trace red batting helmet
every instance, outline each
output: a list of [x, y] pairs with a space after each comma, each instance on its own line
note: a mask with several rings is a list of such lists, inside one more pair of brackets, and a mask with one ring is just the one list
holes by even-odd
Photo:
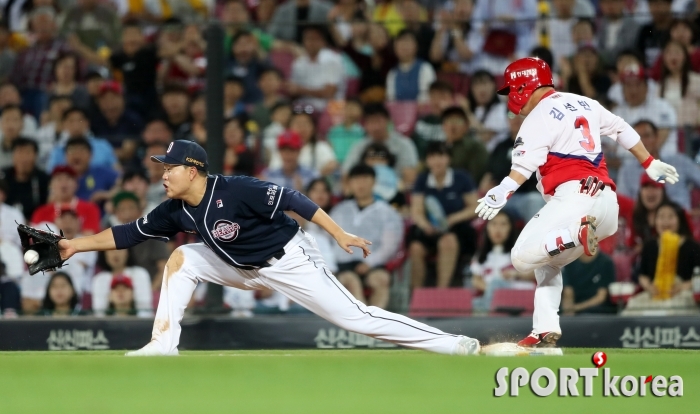
[[518, 115], [532, 94], [537, 88], [545, 86], [553, 86], [553, 80], [551, 71], [548, 64], [542, 59], [526, 57], [515, 61], [508, 66], [504, 73], [504, 85], [498, 90], [498, 94], [503, 95], [508, 95], [508, 106], [509, 110]]

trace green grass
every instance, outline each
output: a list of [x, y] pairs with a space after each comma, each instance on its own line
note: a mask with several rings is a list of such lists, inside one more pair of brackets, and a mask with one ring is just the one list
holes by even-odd
[[536, 413], [552, 411], [563, 414], [578, 413], [664, 413], [675, 414], [700, 412], [700, 352], [687, 350], [607, 350], [608, 364], [614, 375], [681, 375], [684, 380], [684, 397], [635, 397], [602, 398], [602, 375], [594, 380], [594, 397], [536, 397], [526, 388], [521, 388], [520, 397], [493, 397], [496, 370], [504, 366], [522, 366], [531, 371], [538, 367], [591, 367], [592, 349], [566, 349], [564, 357], [449, 357], [414, 351], [392, 350], [217, 351], [205, 352], [184, 351], [180, 358], [123, 358], [123, 352], [0, 352], [0, 414], [29, 413], [55, 414], [62, 413], [170, 413], [210, 414], [217, 413], [338, 413], [364, 414], [385, 413]]

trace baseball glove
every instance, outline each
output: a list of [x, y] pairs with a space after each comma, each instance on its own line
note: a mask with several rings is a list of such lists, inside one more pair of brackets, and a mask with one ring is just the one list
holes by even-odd
[[17, 228], [24, 253], [29, 250], [35, 250], [39, 255], [38, 260], [34, 263], [28, 265], [30, 274], [33, 275], [41, 271], [52, 271], [62, 267], [65, 261], [61, 257], [58, 242], [65, 238], [62, 231], [58, 235], [50, 231], [40, 230], [20, 223]]

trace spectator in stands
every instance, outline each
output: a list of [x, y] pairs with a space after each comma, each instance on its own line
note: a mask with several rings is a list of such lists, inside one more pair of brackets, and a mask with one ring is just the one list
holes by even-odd
[[261, 98], [256, 104], [251, 112], [251, 119], [256, 122], [259, 130], [263, 130], [269, 126], [272, 122], [271, 116], [272, 108], [277, 104], [285, 100], [281, 92], [284, 79], [284, 76], [280, 70], [274, 67], [269, 66], [261, 69], [258, 74], [257, 85], [261, 93]]
[[426, 102], [428, 98], [429, 87], [436, 79], [436, 75], [434, 70], [431, 65], [418, 57], [417, 40], [416, 35], [412, 32], [405, 29], [398, 34], [394, 41], [394, 50], [398, 60], [398, 65], [389, 71], [386, 81], [386, 98], [390, 101], [413, 101]]
[[664, 184], [653, 181], [646, 173], [642, 173], [640, 181], [640, 186], [636, 203], [633, 214], [633, 228], [635, 237], [636, 253], [641, 253], [642, 246], [646, 242], [657, 237], [654, 223], [656, 211], [660, 205], [667, 204], [671, 202], [667, 195]]
[[365, 103], [374, 103], [384, 101], [385, 97], [386, 76], [391, 69], [396, 66], [397, 62], [390, 36], [385, 27], [378, 23], [369, 23], [363, 14], [355, 17], [352, 27], [353, 32], [350, 41], [336, 38], [336, 42], [341, 46], [342, 50], [352, 61], [357, 67], [361, 75], [359, 88], [361, 101]]
[[691, 280], [696, 268], [700, 266], [700, 246], [693, 238], [686, 214], [680, 206], [672, 202], [659, 205], [655, 215], [655, 227], [657, 238], [645, 242], [642, 250], [638, 281], [644, 291], [630, 299], [624, 314], [633, 314], [637, 311], [653, 308], [679, 312], [691, 310], [696, 314], [697, 310], [693, 297]]
[[16, 53], [11, 46], [10, 42], [12, 34], [8, 26], [8, 22], [5, 18], [0, 21], [0, 82], [5, 82], [11, 73], [11, 72], [16, 60]]
[[78, 188], [77, 174], [70, 166], [59, 166], [52, 171], [49, 189], [49, 203], [43, 205], [36, 209], [33, 214], [30, 222], [35, 225], [45, 222], [54, 223], [57, 217], [60, 217], [62, 211], [67, 209], [71, 211], [75, 211], [82, 224], [82, 234], [85, 235], [97, 234], [100, 230], [100, 212], [98, 207], [93, 203], [76, 198], [76, 192]]
[[45, 106], [46, 93], [53, 78], [53, 67], [55, 59], [62, 53], [68, 52], [69, 46], [56, 35], [56, 13], [52, 7], [42, 6], [35, 9], [31, 16], [31, 28], [36, 40], [33, 45], [23, 50], [18, 56], [9, 80], [21, 90], [24, 107], [27, 111], [36, 117], [40, 115]]
[[469, 131], [469, 123], [466, 112], [460, 106], [451, 106], [443, 111], [441, 115], [442, 126], [445, 133], [447, 145], [450, 151], [451, 159], [451, 167], [466, 170], [476, 182], [480, 181], [485, 171], [489, 155], [484, 145], [473, 136]]
[[[24, 108], [23, 101], [17, 86], [9, 82], [0, 84], [0, 111], [7, 106], [19, 106]], [[23, 111], [23, 124], [21, 132], [22, 135], [31, 138], [35, 137], [38, 127], [36, 118], [31, 114]]]
[[412, 141], [408, 138], [400, 134], [392, 127], [390, 127], [390, 115], [384, 104], [370, 104], [365, 107], [364, 114], [364, 125], [367, 135], [367, 139], [354, 145], [350, 150], [347, 155], [343, 165], [343, 173], [347, 174], [351, 168], [359, 162], [366, 147], [373, 142], [385, 144], [396, 158], [396, 162], [394, 169], [401, 179], [403, 184], [406, 188], [410, 188], [413, 184], [417, 173], [418, 161], [417, 151]]
[[98, 267], [103, 270], [92, 278], [92, 307], [96, 316], [104, 316], [109, 309], [110, 292], [115, 279], [128, 278], [132, 283], [136, 311], [139, 317], [149, 317], [153, 315], [151, 280], [146, 269], [134, 265], [133, 259], [129, 254], [129, 250], [124, 249], [101, 252], [98, 253]]
[[[173, 141], [173, 133], [164, 119], [156, 118], [149, 121], [142, 132], [141, 135], [142, 140], [145, 147], [158, 144], [163, 145], [166, 147]], [[152, 163], [142, 163], [148, 165]]]
[[397, 159], [390, 152], [386, 145], [379, 143], [372, 143], [366, 147], [361, 159], [361, 163], [371, 166], [375, 171], [375, 184], [373, 190], [375, 197], [387, 202], [398, 210], [406, 204], [405, 196], [401, 190], [403, 190], [398, 176], [394, 168]]
[[123, 25], [121, 36], [121, 47], [109, 56], [109, 64], [112, 69], [120, 71], [124, 80], [126, 107], [129, 109], [145, 115], [151, 113], [158, 103], [156, 88], [156, 76], [158, 61], [158, 52], [156, 46], [147, 42], [143, 29], [138, 22], [128, 22]]
[[97, 51], [102, 48], [111, 48], [116, 46], [118, 42], [121, 29], [121, 23], [119, 18], [112, 8], [102, 4], [97, 0], [82, 0], [66, 10], [62, 17], [60, 32], [62, 36], [67, 37], [73, 49], [80, 51], [81, 48], [87, 48], [93, 51]]
[[37, 132], [35, 136], [39, 150], [37, 159], [40, 165], [46, 165], [55, 145], [60, 139], [62, 128], [62, 120], [64, 112], [73, 106], [73, 102], [70, 96], [54, 95], [49, 98], [48, 109], [42, 115], [42, 125]]
[[[15, 257], [8, 257], [3, 254], [0, 263], [0, 313], [3, 319], [13, 319], [17, 317], [17, 313], [21, 310], [21, 304], [20, 291], [16, 280], [8, 275], [6, 268], [5, 261], [12, 260], [23, 261], [21, 251], [17, 248], [19, 254]], [[4, 241], [0, 241], [0, 244], [4, 244]]]
[[48, 195], [49, 177], [46, 173], [37, 167], [38, 146], [35, 142], [29, 139], [20, 137], [14, 140], [12, 150], [12, 165], [2, 170], [2, 174], [8, 186], [8, 190], [6, 194], [6, 203], [19, 209], [22, 213], [26, 220], [30, 218], [37, 207], [47, 202]]
[[258, 85], [258, 80], [262, 72], [265, 68], [266, 64], [260, 57], [258, 53], [259, 46], [256, 38], [252, 32], [246, 31], [240, 31], [235, 37], [232, 42], [231, 55], [228, 62], [228, 73], [241, 79], [245, 90], [241, 100], [245, 104], [254, 104], [260, 102], [263, 97]]
[[93, 156], [91, 160], [91, 165], [110, 168], [116, 165], [117, 161], [113, 148], [107, 140], [95, 137], [91, 131], [91, 125], [85, 111], [77, 107], [72, 107], [64, 112], [61, 126], [63, 130], [59, 140], [54, 146], [48, 162], [47, 170], [51, 170], [55, 167], [66, 163], [65, 154], [65, 145], [70, 138], [77, 137], [85, 137], [93, 150]]
[[329, 13], [332, 8], [332, 4], [322, 0], [294, 0], [279, 5], [275, 10], [268, 28], [268, 32], [275, 38], [302, 43], [303, 31], [299, 29], [312, 24], [323, 24], [327, 23]]
[[[290, 131], [298, 133], [303, 144], [299, 158], [300, 165], [316, 172], [322, 176], [328, 176], [338, 169], [338, 164], [333, 149], [327, 141], [322, 141], [318, 139], [316, 125], [316, 121], [310, 107], [303, 109], [297, 108], [292, 115], [289, 126]], [[275, 164], [274, 158], [270, 164]]]
[[[153, 291], [157, 292], [160, 290], [164, 271], [167, 260], [170, 255], [170, 251], [166, 243], [154, 239], [150, 239], [140, 245], [128, 249], [129, 256], [134, 266], [145, 269], [149, 276], [150, 284]], [[141, 203], [142, 201], [135, 193], [127, 191], [123, 191], [118, 193], [113, 197], [112, 202], [113, 209], [116, 220], [115, 225], [130, 223], [140, 218], [146, 213], [143, 209]]]
[[251, 150], [247, 148], [246, 141], [247, 131], [242, 116], [225, 119], [224, 128], [224, 142], [225, 144], [223, 170], [224, 175], [242, 175], [253, 176], [255, 167], [255, 156]]
[[476, 52], [471, 49], [469, 42], [472, 32], [472, 25], [471, 21], [475, 0], [448, 0], [435, 16], [437, 29], [430, 48], [430, 61], [435, 62], [440, 62], [440, 70], [444, 72], [453, 72], [470, 73], [474, 71], [473, 63]]
[[[691, 21], [684, 19], [676, 19], [672, 24], [670, 30], [670, 40], [680, 43], [685, 49], [690, 63], [690, 67], [693, 72], [700, 72], [700, 49], [695, 44], [697, 40], [696, 26]], [[649, 75], [654, 79], [658, 81], [661, 77], [661, 73], [664, 60], [663, 54], [658, 57]]]
[[44, 297], [41, 311], [42, 315], [49, 316], [76, 316], [80, 314], [79, 298], [72, 281], [70, 277], [67, 273], [59, 271], [52, 275], [47, 286], [46, 292]]
[[[338, 279], [356, 299], [371, 306], [376, 306], [383, 309], [388, 305], [391, 277], [385, 266], [395, 256], [401, 245], [403, 238], [403, 225], [401, 217], [394, 209], [385, 202], [374, 198], [373, 192], [375, 173], [373, 168], [360, 163], [349, 171], [349, 185], [354, 199], [341, 202], [332, 209], [331, 216], [341, 227], [362, 233], [365, 238], [372, 242], [373, 250], [371, 255], [363, 259], [361, 252], [355, 252], [350, 256], [338, 246], [334, 244], [335, 256], [338, 262]], [[365, 298], [363, 285], [372, 290], [369, 301]]]
[[[678, 150], [677, 115], [674, 109], [665, 99], [648, 95], [647, 78], [643, 67], [636, 65], [626, 67], [620, 75], [624, 100], [619, 106], [614, 109], [614, 113], [622, 118], [628, 123], [633, 124], [643, 119], [652, 121], [659, 130], [658, 134], [660, 139], [660, 153], [666, 156], [676, 154]], [[618, 154], [622, 154], [622, 158], [630, 158], [629, 153], [618, 148]]]
[[173, 134], [173, 140], [184, 139], [190, 139], [191, 135], [191, 120], [189, 111], [190, 99], [187, 89], [183, 87], [175, 85], [170, 85], [162, 91], [160, 100], [164, 113], [164, 119]]
[[513, 218], [505, 212], [501, 212], [493, 219], [488, 221], [481, 246], [476, 257], [472, 261], [470, 266], [471, 278], [471, 286], [483, 294], [473, 299], [473, 307], [477, 310], [485, 312], [489, 311], [494, 292], [499, 289], [535, 289], [534, 272], [526, 273], [520, 273], [512, 266], [510, 252], [514, 245], [517, 238], [517, 230]]
[[462, 170], [450, 168], [450, 153], [445, 143], [434, 142], [427, 147], [426, 156], [427, 172], [420, 174], [416, 182], [410, 202], [411, 216], [414, 224], [409, 231], [408, 241], [411, 266], [412, 287], [416, 288], [424, 286], [427, 272], [426, 259], [431, 252], [437, 252], [437, 287], [450, 287], [461, 257], [472, 257], [476, 249], [476, 232], [469, 222], [475, 217], [474, 210], [477, 204], [477, 197], [476, 187], [471, 177]]
[[206, 66], [206, 59], [204, 53], [206, 48], [206, 44], [198, 27], [194, 24], [190, 24], [182, 28], [182, 24], [176, 24], [171, 27], [172, 31], [163, 35], [159, 39], [159, 56], [161, 60], [157, 70], [158, 83], [164, 85], [175, 84], [186, 88], [201, 89], [204, 85], [204, 77]]
[[86, 113], [91, 115], [99, 111], [97, 101], [98, 97], [103, 84], [110, 78], [110, 73], [108, 69], [103, 67], [94, 68], [87, 71], [84, 81], [85, 86], [90, 96], [90, 104], [86, 111]]
[[472, 75], [469, 92], [467, 96], [469, 107], [473, 112], [476, 120], [478, 124], [470, 126], [477, 130], [478, 137], [490, 153], [498, 143], [506, 139], [508, 132], [506, 117], [506, 105], [500, 99], [496, 92], [496, 82], [494, 76], [488, 72], [483, 70], [478, 70]]
[[469, 46], [472, 51], [480, 51], [474, 64], [474, 68], [486, 69], [492, 73], [499, 74], [503, 72], [508, 64], [516, 58], [527, 56], [536, 42], [535, 32], [533, 28], [537, 15], [537, 0], [492, 0], [490, 1], [477, 1], [472, 18], [473, 24]]
[[97, 101], [99, 111], [95, 115], [90, 121], [93, 133], [98, 136], [107, 140], [112, 145], [120, 160], [127, 160], [133, 157], [136, 147], [136, 142], [144, 125], [143, 121], [140, 115], [126, 108], [126, 104], [121, 85], [113, 81], [108, 81], [101, 86]]
[[[301, 99], [318, 110], [324, 110], [329, 100], [344, 98], [345, 86], [344, 72], [342, 58], [338, 53], [328, 48], [327, 41], [328, 36], [325, 27], [312, 25], [303, 28], [303, 46], [306, 54], [299, 57], [294, 61], [289, 81], [287, 85], [287, 91], [290, 95]], [[284, 8], [283, 4], [278, 10]]]
[[143, 212], [147, 213], [151, 211], [162, 202], [166, 200], [166, 194], [162, 179], [163, 173], [163, 166], [151, 161], [151, 156], [164, 154], [167, 149], [168, 145], [159, 143], [153, 143], [146, 148], [142, 163], [145, 165], [148, 173], [149, 185], [147, 192], [146, 205]]
[[363, 113], [362, 103], [356, 99], [347, 99], [345, 103], [342, 122], [334, 126], [329, 130], [327, 138], [333, 149], [338, 162], [342, 164], [351, 148], [365, 137], [365, 131], [361, 124]]
[[292, 114], [292, 107], [290, 103], [286, 101], [279, 101], [271, 107], [270, 112], [271, 123], [263, 130], [262, 139], [262, 146], [264, 150], [264, 158], [267, 164], [277, 152], [277, 138], [288, 129]]
[[23, 122], [23, 116], [21, 108], [15, 105], [9, 105], [2, 108], [2, 112], [0, 115], [0, 131], [2, 134], [0, 137], [0, 168], [6, 168], [12, 166], [12, 145], [15, 140], [22, 138], [21, 134]]
[[206, 147], [207, 138], [206, 117], [206, 95], [203, 93], [197, 93], [193, 98], [189, 109], [192, 121], [191, 125], [192, 137], [199, 145]]
[[[675, 167], [681, 177], [677, 185], [667, 187], [667, 192], [670, 199], [689, 211], [691, 207], [690, 195], [688, 190], [691, 184], [700, 188], [700, 167], [684, 154], [680, 153], [670, 154], [664, 154], [661, 149], [662, 141], [661, 134], [655, 123], [648, 120], [640, 120], [632, 125], [639, 134], [645, 146], [654, 157], [669, 163]], [[645, 172], [639, 163], [627, 158], [620, 169], [617, 182], [617, 192], [631, 198], [635, 198], [639, 191], [639, 177]]]
[[679, 126], [686, 126], [697, 127], [700, 123], [700, 111], [698, 103], [700, 99], [700, 74], [692, 72], [690, 57], [686, 49], [681, 43], [671, 40], [664, 47], [661, 57], [662, 61], [661, 76], [659, 80], [659, 96], [667, 101], [677, 113]]
[[245, 92], [245, 85], [243, 79], [234, 75], [228, 75], [224, 82], [224, 117], [233, 117], [244, 114], [246, 110], [244, 103], [242, 100]]
[[317, 172], [302, 166], [299, 161], [300, 153], [302, 146], [302, 139], [298, 133], [290, 130], [283, 133], [278, 137], [278, 150], [282, 162], [281, 167], [275, 169], [267, 168], [262, 173], [263, 179], [272, 182], [281, 186], [301, 191], [318, 175]]
[[108, 296], [109, 305], [106, 314], [113, 316], [132, 316], [137, 314], [134, 297], [134, 289], [132, 280], [128, 276], [120, 275], [112, 278], [110, 285], [109, 298]]
[[[334, 248], [335, 243], [327, 232], [314, 223], [302, 220], [304, 230], [312, 235], [315, 239], [325, 262], [331, 272], [337, 274], [338, 266]], [[327, 213], [330, 213], [333, 203], [333, 194], [332, 189], [328, 181], [324, 178], [316, 178], [309, 183], [306, 189], [305, 193], [308, 198]]]
[[608, 286], [615, 281], [615, 268], [612, 259], [604, 253], [599, 252], [593, 256], [581, 255], [578, 259], [564, 267], [562, 273], [564, 286], [561, 306], [563, 315], [570, 316], [577, 314], [615, 313], [616, 309], [609, 304], [608, 297]]
[[400, 4], [400, 13], [405, 25], [405, 30], [409, 30], [416, 35], [417, 57], [425, 61], [429, 61], [430, 57], [430, 49], [435, 33], [433, 26], [429, 21], [429, 15], [427, 10], [422, 6], [418, 0], [403, 0]]
[[549, 46], [552, 52], [554, 59], [556, 68], [561, 67], [562, 61], [569, 58], [574, 55], [576, 48], [576, 44], [573, 38], [573, 29], [579, 18], [584, 16], [575, 16], [575, 0], [558, 0], [552, 2], [553, 10], [552, 17], [550, 15], [540, 30], [545, 30], [550, 39]]
[[76, 54], [69, 52], [59, 56], [54, 63], [53, 72], [53, 83], [48, 91], [48, 97], [49, 101], [53, 96], [59, 95], [64, 96], [69, 96], [75, 105], [83, 108], [87, 108], [90, 101], [90, 97], [85, 87], [78, 82], [79, 78], [79, 59]]
[[[614, 73], [611, 74], [611, 78], [613, 83], [608, 91], [608, 100], [616, 106], [624, 103], [624, 97], [622, 83], [623, 74], [626, 72], [626, 68], [635, 66], [644, 67], [643, 58], [637, 54], [635, 50], [623, 50], [618, 56], [616, 60]], [[658, 96], [658, 84], [652, 79], [647, 79], [647, 98], [652, 98]]]
[[442, 125], [440, 116], [443, 110], [455, 104], [454, 89], [450, 83], [440, 80], [436, 80], [430, 85], [428, 94], [429, 112], [417, 121], [412, 136], [413, 141], [416, 145], [420, 158], [424, 160], [425, 154], [425, 149], [428, 143], [434, 141], [445, 141], [445, 134]]
[[663, 46], [670, 38], [670, 28], [673, 21], [673, 15], [671, 11], [671, 4], [673, 0], [648, 0], [649, 10], [651, 17], [651, 22], [644, 25], [640, 29], [636, 44], [637, 51], [645, 58], [645, 66], [652, 66], [660, 54]]
[[619, 53], [625, 50], [635, 47], [640, 27], [633, 16], [625, 13], [625, 0], [600, 0], [599, 3], [602, 17], [599, 21], [597, 36], [600, 53], [601, 57], [605, 65], [613, 65]]
[[[17, 230], [17, 224], [25, 224], [26, 220], [21, 211], [7, 202], [10, 189], [6, 179], [0, 179], [0, 241], [6, 241], [14, 243], [16, 246], [20, 246], [21, 244]], [[0, 264], [2, 259], [0, 256]]]
[[78, 189], [75, 195], [80, 199], [93, 202], [99, 205], [113, 196], [119, 174], [113, 169], [100, 166], [91, 166], [91, 162], [93, 150], [88, 140], [84, 137], [74, 137], [69, 139], [65, 146], [66, 164], [73, 169], [78, 178]]
[[[489, 189], [497, 185], [510, 173], [512, 164], [512, 152], [519, 147], [515, 144], [518, 132], [525, 117], [515, 116], [508, 117], [509, 133], [508, 138], [497, 145], [489, 156], [486, 167], [486, 171], [481, 180], [479, 186], [481, 192], [484, 193]], [[510, 202], [506, 205], [505, 210], [511, 214], [526, 221], [530, 220], [545, 204], [544, 200], [537, 187], [537, 177], [533, 174], [511, 197]]]
[[612, 83], [610, 78], [603, 70], [595, 44], [591, 43], [580, 44], [576, 53], [571, 60], [571, 64], [567, 61], [562, 67], [562, 77], [564, 81], [564, 90], [573, 93], [601, 101], [605, 99]]
[[346, 42], [352, 38], [352, 23], [358, 15], [363, 13], [360, 2], [356, 0], [339, 0], [330, 11], [328, 15], [328, 21], [335, 37], [339, 36], [339, 40]]
[[[115, 215], [103, 217], [103, 223], [105, 223], [108, 218], [107, 225], [103, 225], [103, 228], [110, 227], [116, 222], [116, 213], [114, 203], [115, 197], [122, 192], [127, 192], [136, 195], [139, 212], [142, 212], [147, 206], [147, 200], [149, 185], [149, 180], [146, 174], [146, 172], [140, 169], [134, 169], [126, 171], [122, 177], [120, 189], [109, 202], [109, 210]], [[127, 223], [134, 220], [130, 220], [123, 223]], [[150, 210], [146, 212], [147, 214]]]

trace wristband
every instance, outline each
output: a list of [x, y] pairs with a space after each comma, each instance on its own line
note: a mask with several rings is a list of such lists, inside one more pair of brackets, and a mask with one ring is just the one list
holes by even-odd
[[510, 197], [520, 186], [517, 182], [508, 176], [507, 176], [501, 181], [500, 185], [505, 189], [506, 189], [506, 199], [510, 198]]
[[650, 155], [649, 156], [642, 164], [641, 164], [644, 169], [647, 169], [654, 160], [654, 157]]

